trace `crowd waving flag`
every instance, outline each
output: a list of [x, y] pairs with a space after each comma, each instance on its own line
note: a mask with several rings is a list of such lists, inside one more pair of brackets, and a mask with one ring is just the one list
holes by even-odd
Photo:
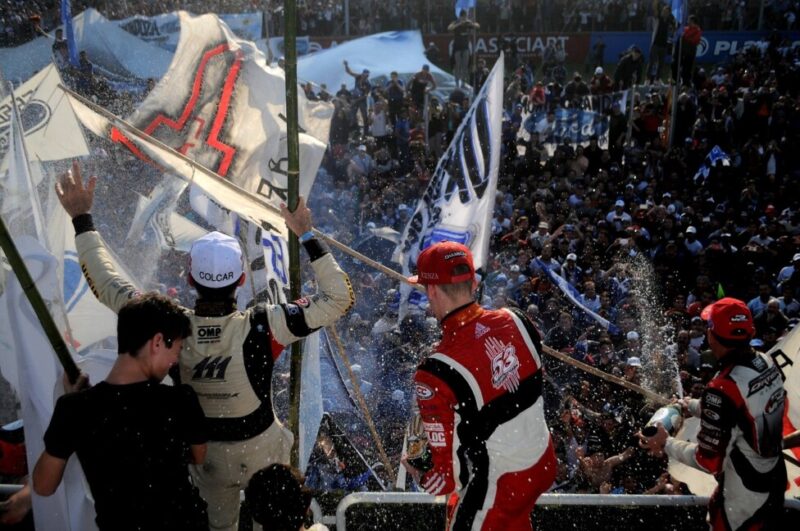
[[[472, 251], [476, 270], [486, 265], [491, 232], [491, 220], [495, 198], [500, 159], [503, 85], [503, 58], [501, 54], [480, 92], [477, 95], [448, 148], [441, 158], [424, 194], [418, 202], [395, 250], [393, 260], [401, 265], [403, 273], [407, 276], [413, 273], [419, 253], [431, 244], [443, 241], [456, 241], [469, 247]], [[408, 285], [402, 285], [401, 313], [405, 313], [411, 289]]]
[[604, 329], [613, 334], [620, 334], [619, 328], [615, 325], [588, 308], [580, 302], [580, 295], [576, 288], [567, 282], [565, 278], [556, 273], [537, 257], [535, 261], [538, 268], [545, 273], [550, 281], [559, 288], [565, 296], [575, 307], [579, 311], [588, 316], [595, 321]]
[[476, 0], [456, 0], [455, 5], [455, 15], [457, 19], [459, 17], [462, 10], [466, 10], [468, 13], [470, 9], [475, 9], [476, 5]]

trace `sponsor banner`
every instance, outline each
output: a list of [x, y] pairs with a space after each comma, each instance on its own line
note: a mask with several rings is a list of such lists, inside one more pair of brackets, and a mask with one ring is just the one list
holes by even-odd
[[[561, 43], [565, 48], [568, 62], [584, 62], [590, 49], [590, 34], [542, 33], [525, 33], [513, 36], [518, 58], [530, 58], [536, 53], [542, 54], [549, 43], [556, 45]], [[503, 37], [492, 34], [481, 34], [476, 35], [475, 48], [479, 57], [491, 59], [490, 64], [499, 56], [501, 50]], [[425, 46], [432, 42], [438, 47], [443, 67], [448, 66], [450, 50], [452, 46], [453, 36], [449, 33], [440, 34], [422, 34]], [[306, 47], [309, 53], [334, 47], [352, 38], [344, 36], [332, 37], [310, 37]], [[298, 37], [298, 55], [304, 45], [299, 41], [308, 37]]]
[[[179, 42], [181, 25], [178, 12], [173, 12], [151, 17], [139, 15], [116, 21], [117, 25], [129, 33], [145, 41], [170, 51], [176, 51]], [[263, 17], [261, 12], [237, 14], [222, 14], [218, 15], [228, 26], [237, 37], [250, 41], [256, 41], [262, 37], [263, 25]]]
[[606, 149], [608, 142], [609, 116], [595, 112], [572, 108], [557, 108], [554, 112], [554, 119], [549, 121], [548, 112], [540, 111], [528, 114], [523, 121], [524, 132], [520, 136], [525, 137], [533, 133], [537, 133], [551, 156], [557, 146], [567, 143], [573, 145], [587, 145], [592, 136], [597, 136], [599, 147]]
[[[697, 62], [714, 63], [726, 61], [730, 56], [740, 52], [750, 46], [758, 45], [765, 46], [763, 42], [768, 36], [768, 32], [704, 32], [697, 53]], [[601, 39], [605, 45], [605, 63], [615, 63], [623, 53], [636, 44], [648, 57], [651, 38], [651, 32], [593, 32], [591, 36], [588, 50]], [[793, 47], [800, 45], [800, 32], [781, 32], [782, 37], [788, 38]], [[572, 61], [573, 57], [568, 51], [568, 61]]]

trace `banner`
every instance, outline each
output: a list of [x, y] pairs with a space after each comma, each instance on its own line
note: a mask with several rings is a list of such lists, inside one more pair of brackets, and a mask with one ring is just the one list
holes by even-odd
[[[247, 191], [260, 196], [275, 207], [287, 199], [287, 165], [285, 80], [283, 70], [266, 66], [264, 55], [250, 42], [238, 40], [221, 20], [212, 14], [194, 18], [181, 11], [181, 40], [168, 72], [129, 119], [132, 125]], [[326, 148], [333, 106], [324, 102], [309, 102], [299, 90], [300, 160], [300, 194], [307, 198]], [[127, 145], [133, 153], [139, 155], [126, 134], [113, 134], [112, 140]]]
[[315, 448], [321, 421], [324, 414], [321, 395], [322, 385], [320, 366], [320, 350], [321, 346], [320, 335], [324, 331], [318, 331], [303, 339], [303, 349], [301, 375], [300, 401], [299, 422], [300, 428], [298, 446], [300, 471], [305, 474], [312, 452]]
[[[138, 15], [116, 21], [119, 27], [142, 40], [173, 52], [177, 49], [181, 32], [181, 23], [178, 12], [172, 12], [150, 17]], [[261, 12], [237, 14], [220, 14], [219, 16], [237, 37], [250, 41], [256, 41], [262, 37], [263, 29], [263, 16]]]
[[592, 137], [597, 137], [599, 146], [603, 149], [607, 149], [609, 129], [609, 116], [597, 112], [580, 109], [558, 107], [554, 112], [553, 116], [543, 110], [527, 114], [523, 119], [523, 126], [520, 131], [520, 136], [527, 139], [530, 134], [537, 133], [550, 155], [560, 145], [567, 144], [574, 145], [587, 145]]
[[[770, 36], [769, 32], [749, 31], [751, 32], [704, 32], [697, 50], [697, 62], [704, 63], [722, 63], [751, 46], [766, 48], [766, 39]], [[650, 32], [592, 32], [588, 50], [601, 40], [605, 47], [605, 63], [616, 63], [622, 54], [635, 45], [648, 55], [652, 36]], [[790, 32], [776, 32], [783, 38], [788, 40], [792, 49], [800, 44], [800, 32], [792, 31]], [[573, 60], [572, 56], [568, 54], [568, 60]]]
[[246, 192], [237, 186], [208, 170], [191, 163], [173, 151], [164, 148], [148, 137], [140, 137], [136, 130], [120, 120], [108, 117], [95, 111], [73, 94], [69, 92], [68, 97], [76, 115], [84, 126], [97, 136], [122, 142], [139, 157], [156, 165], [165, 172], [171, 174], [195, 185], [229, 211], [234, 211], [251, 218], [272, 230], [281, 234], [286, 234], [285, 222], [277, 210], [266, 201], [264, 197]]
[[[627, 104], [629, 97], [629, 91], [625, 90], [606, 94], [591, 95], [581, 98], [577, 104], [568, 106], [569, 108], [593, 111], [602, 114], [610, 114], [614, 105], [619, 105], [621, 111], [624, 115], [627, 109]], [[524, 108], [524, 113], [529, 114], [538, 110], [529, 99], [523, 98]]]
[[[791, 330], [768, 352], [780, 370], [784, 381], [784, 386], [786, 393], [786, 403], [784, 415], [783, 432], [784, 436], [800, 429], [800, 326], [796, 326]], [[788, 476], [788, 489], [786, 494], [787, 498], [800, 496], [800, 467], [786, 461]], [[793, 448], [784, 452], [793, 456], [795, 460], [800, 460], [800, 448]]]
[[[50, 161], [81, 157], [88, 155], [88, 149], [83, 138], [81, 129], [69, 105], [58, 86], [61, 81], [55, 66], [51, 64], [13, 91], [20, 114], [21, 125], [25, 135], [29, 158], [34, 161]], [[4, 97], [0, 103], [0, 161], [8, 151], [11, 119], [11, 97]]]
[[[442, 156], [424, 194], [417, 204], [392, 258], [401, 265], [404, 276], [411, 276], [419, 253], [432, 244], [447, 240], [462, 243], [471, 249], [476, 269], [486, 266], [500, 159], [504, 67], [502, 53], [485, 83], [470, 107], [446, 152]], [[403, 282], [401, 286], [401, 314], [404, 314], [412, 288]]]
[[458, 18], [462, 10], [468, 11], [476, 7], [476, 0], [456, 0], [454, 9], [455, 11], [455, 17]]

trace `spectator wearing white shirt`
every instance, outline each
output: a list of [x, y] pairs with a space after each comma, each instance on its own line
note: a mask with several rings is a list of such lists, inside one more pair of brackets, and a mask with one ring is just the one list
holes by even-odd
[[693, 256], [697, 256], [699, 254], [703, 251], [703, 246], [701, 242], [697, 238], [697, 229], [693, 226], [689, 226], [686, 230], [685, 238], [684, 243], [684, 247], [689, 254]]
[[596, 292], [596, 284], [592, 281], [587, 281], [584, 285], [584, 293], [580, 297], [581, 304], [590, 310], [596, 313], [601, 309], [601, 301], [600, 297]]
[[617, 199], [614, 205], [614, 209], [607, 214], [606, 219], [607, 222], [613, 224], [618, 232], [622, 232], [623, 228], [631, 224], [632, 220], [631, 215], [624, 211], [625, 203], [623, 199]]

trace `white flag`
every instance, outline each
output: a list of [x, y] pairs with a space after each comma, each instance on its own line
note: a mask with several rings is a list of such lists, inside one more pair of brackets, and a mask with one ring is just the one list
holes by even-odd
[[[20, 111], [22, 126], [25, 132], [26, 142], [29, 156], [32, 161], [50, 161], [74, 158], [88, 155], [88, 149], [84, 141], [81, 129], [64, 95], [58, 87], [60, 80], [56, 67], [51, 64], [16, 89], [14, 93]], [[10, 143], [11, 100], [10, 96], [0, 101], [0, 159], [8, 151]]]
[[[419, 252], [432, 244], [442, 241], [456, 241], [471, 248], [476, 270], [486, 265], [491, 234], [491, 221], [495, 199], [500, 160], [503, 92], [503, 58], [502, 53], [463, 120], [450, 145], [440, 160], [429, 184], [404, 230], [400, 243], [395, 250], [393, 260], [402, 265], [403, 275], [412, 275]], [[402, 286], [401, 313], [412, 289], [405, 282]]]
[[301, 375], [301, 395], [299, 417], [300, 432], [299, 437], [299, 462], [301, 472], [305, 473], [311, 454], [315, 446], [319, 429], [323, 414], [323, 409], [321, 392], [322, 388], [320, 365], [320, 350], [321, 346], [320, 335], [321, 331], [317, 331], [304, 339]]
[[[8, 282], [7, 289], [0, 301], [7, 311], [7, 322], [16, 353], [18, 371], [17, 380], [10, 382], [18, 392], [22, 406], [28, 463], [32, 468], [44, 448], [43, 436], [51, 418], [56, 397], [62, 393], [61, 377], [63, 372], [52, 348], [16, 277], [12, 275]], [[77, 458], [72, 458], [69, 463], [63, 481], [56, 493], [49, 497], [33, 496], [33, 508], [37, 529], [78, 531], [96, 529], [94, 508], [84, 488], [85, 482]], [[56, 271], [59, 262], [37, 241], [30, 237], [23, 237], [15, 242], [36, 285], [45, 301], [53, 307], [60, 303]]]
[[[783, 434], [786, 435], [800, 429], [800, 326], [796, 326], [783, 337], [768, 353], [779, 367], [784, 378], [784, 386], [786, 393], [786, 402], [784, 415]], [[789, 488], [786, 494], [787, 498], [800, 496], [800, 467], [787, 462], [788, 482]], [[793, 456], [795, 460], [800, 460], [800, 448], [794, 448], [784, 452]]]
[[[196, 17], [180, 12], [180, 42], [168, 72], [129, 119], [134, 126], [248, 191], [260, 194], [276, 206], [286, 200], [287, 182], [286, 109], [285, 82], [283, 70], [267, 66], [265, 57], [253, 43], [238, 39], [223, 21], [213, 14]], [[308, 102], [303, 91], [298, 91], [300, 138], [300, 193], [307, 197], [326, 148], [333, 106], [324, 102]]]

